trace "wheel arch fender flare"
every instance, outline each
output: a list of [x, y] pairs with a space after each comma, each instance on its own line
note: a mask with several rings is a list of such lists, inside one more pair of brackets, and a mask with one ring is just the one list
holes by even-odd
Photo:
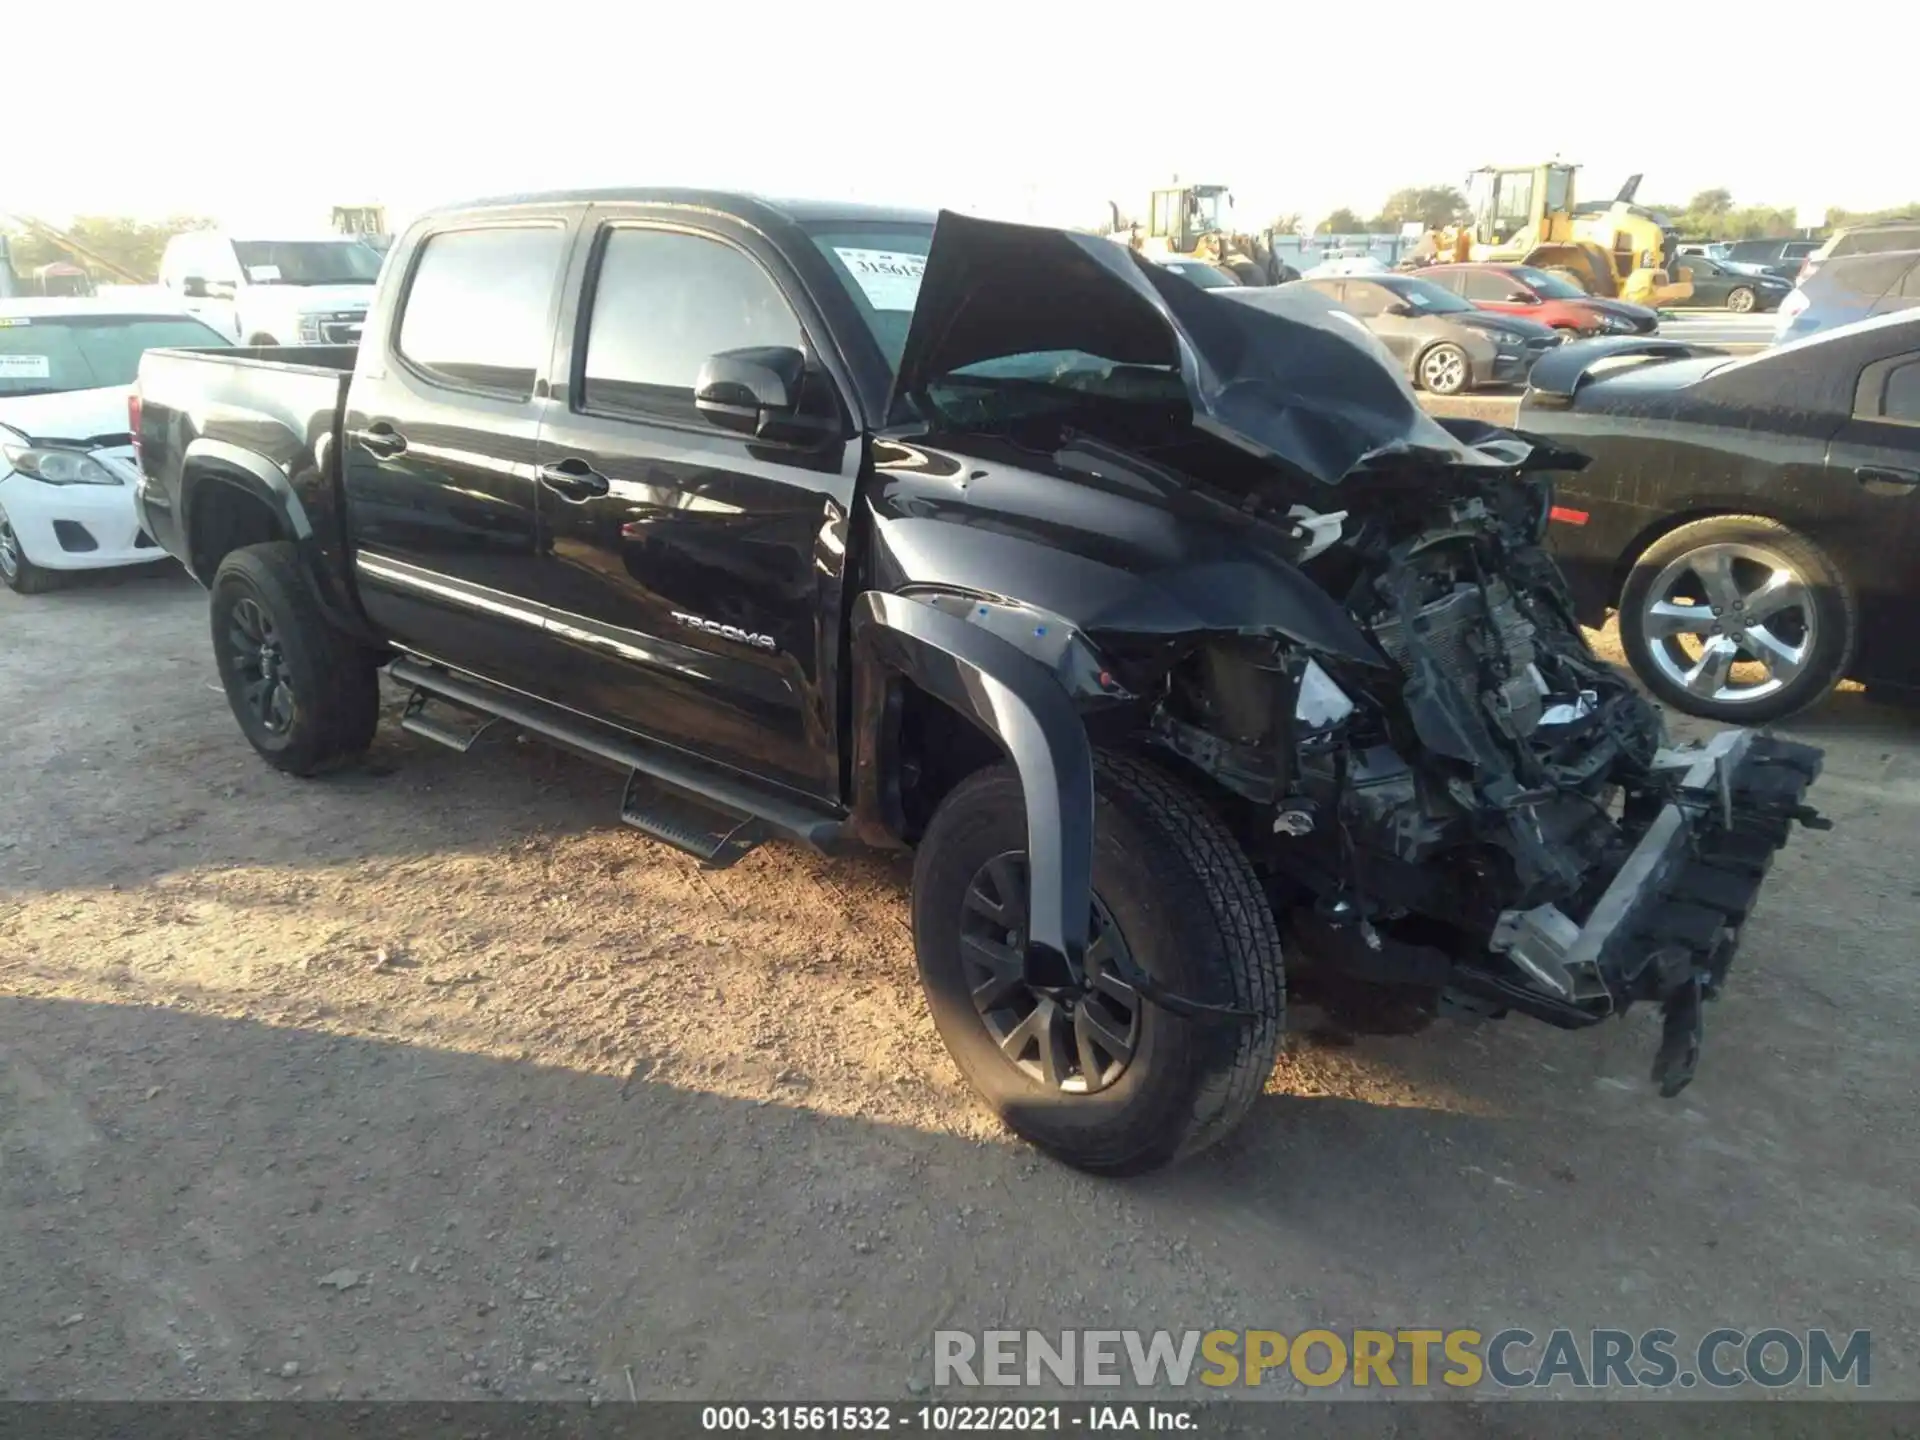
[[1060, 983], [1078, 980], [1088, 939], [1091, 900], [1094, 817], [1094, 750], [1084, 722], [1067, 690], [1044, 665], [1006, 639], [919, 599], [872, 590], [859, 594], [852, 607], [851, 634], [854, 664], [854, 807], [856, 826], [867, 832], [881, 825], [883, 748], [881, 726], [887, 680], [898, 674], [966, 717], [997, 741], [1017, 771], [1024, 792], [1029, 858], [1028, 972], [1062, 976]]
[[313, 540], [312, 524], [286, 472], [270, 460], [243, 447], [203, 436], [187, 445], [182, 458], [182, 524], [185, 534], [192, 534], [194, 510], [209, 481], [235, 486], [265, 504], [283, 526], [286, 536], [300, 546]]
[[334, 624], [368, 643], [377, 641], [349, 595], [335, 581], [305, 505], [287, 472], [272, 460], [242, 446], [203, 436], [192, 441], [183, 451], [180, 490], [180, 530], [191, 560], [188, 568], [203, 585], [212, 585], [214, 565], [203, 565], [193, 550], [197, 507], [226, 487], [248, 495], [273, 516], [281, 537], [293, 543], [307, 579], [325, 616]]

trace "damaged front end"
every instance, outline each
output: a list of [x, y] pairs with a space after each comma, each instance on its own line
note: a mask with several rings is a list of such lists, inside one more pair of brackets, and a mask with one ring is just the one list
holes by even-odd
[[[1744, 730], [1671, 747], [1656, 709], [1587, 644], [1543, 540], [1551, 498], [1543, 473], [1585, 463], [1520, 433], [1429, 417], [1363, 331], [1310, 293], [1252, 307], [1205, 294], [1101, 239], [942, 216], [910, 332], [894, 401], [900, 490], [874, 497], [888, 588], [922, 597], [1054, 670], [1094, 744], [1151, 749], [1211, 798], [1261, 875], [1287, 943], [1291, 984], [1367, 1028], [1410, 1028], [1441, 1012], [1493, 1017], [1513, 1010], [1571, 1028], [1656, 1002], [1667, 1017], [1653, 1077], [1668, 1096], [1693, 1077], [1703, 1003], [1723, 981], [1768, 868], [1795, 823], [1823, 824], [1805, 802], [1821, 752]], [[1088, 901], [1079, 856], [1032, 871], [1035, 914], [1056, 916], [1057, 952], [1030, 957], [1035, 979], [1074, 975]], [[1090, 844], [1091, 817], [1037, 765], [1021, 767], [1037, 851]], [[941, 523], [962, 538], [948, 547], [922, 543], [913, 527]], [[1135, 976], [1168, 1009], [1204, 1013]], [[952, 480], [930, 480], [944, 446]]]

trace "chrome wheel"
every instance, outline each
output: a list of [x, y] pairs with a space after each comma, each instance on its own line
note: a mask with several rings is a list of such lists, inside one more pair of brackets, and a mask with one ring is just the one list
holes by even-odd
[[1747, 313], [1753, 310], [1755, 303], [1755, 294], [1751, 289], [1740, 287], [1730, 292], [1727, 303], [1728, 309], [1735, 313]]
[[1420, 376], [1423, 387], [1435, 394], [1453, 394], [1464, 388], [1467, 380], [1467, 361], [1463, 352], [1451, 345], [1438, 345], [1431, 350], [1421, 359]]
[[1124, 943], [1109, 912], [1095, 897], [1091, 939], [1085, 957], [1086, 989], [1077, 995], [1038, 991], [1025, 982], [1023, 961], [1027, 928], [1028, 879], [1025, 855], [1009, 851], [990, 860], [976, 872], [965, 894], [961, 922], [961, 958], [974, 1008], [1002, 1055], [1031, 1080], [1065, 1094], [1088, 1095], [1107, 1089], [1123, 1075], [1139, 1047], [1142, 1003], [1135, 991], [1115, 974], [1115, 953], [1124, 953]]
[[21, 570], [23, 555], [18, 539], [4, 511], [0, 511], [0, 578], [10, 583], [17, 579]]
[[1755, 544], [1726, 542], [1706, 545], [1678, 556], [1661, 571], [1652, 584], [1639, 620], [1653, 665], [1668, 681], [1699, 699], [1721, 703], [1757, 702], [1777, 693], [1801, 675], [1812, 660], [1820, 633], [1813, 592], [1804, 578], [1781, 553]]

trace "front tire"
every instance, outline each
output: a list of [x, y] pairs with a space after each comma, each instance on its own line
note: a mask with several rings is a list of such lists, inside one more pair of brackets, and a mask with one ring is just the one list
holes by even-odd
[[[1096, 763], [1094, 923], [1087, 965], [1090, 987], [1071, 1003], [1036, 994], [1021, 983], [1019, 959], [1025, 924], [1025, 812], [1020, 779], [1007, 765], [979, 772], [956, 788], [940, 806], [918, 848], [912, 895], [913, 927], [920, 974], [935, 1024], [963, 1074], [1008, 1127], [1065, 1164], [1114, 1176], [1148, 1171], [1206, 1148], [1234, 1129], [1272, 1072], [1282, 1027], [1284, 984], [1277, 926], [1248, 859], [1222, 823], [1186, 787], [1138, 760], [1102, 755]], [[1253, 1020], [1191, 1021], [1144, 1001], [1119, 979], [1108, 957], [1120, 946], [1142, 970], [1170, 989], [1200, 1001], [1251, 1010]]]
[[0, 582], [4, 582], [10, 590], [22, 595], [37, 595], [55, 588], [59, 581], [58, 573], [36, 565], [26, 557], [23, 547], [4, 510], [0, 510]]
[[1637, 561], [1622, 591], [1619, 614], [1622, 647], [1634, 671], [1658, 698], [1687, 714], [1749, 726], [1781, 719], [1819, 703], [1844, 676], [1852, 658], [1857, 628], [1857, 604], [1843, 574], [1822, 549], [1785, 525], [1763, 516], [1714, 516], [1680, 526], [1653, 544]]
[[378, 723], [378, 676], [366, 652], [349, 636], [332, 626], [322, 613], [292, 543], [272, 542], [235, 549], [220, 563], [211, 588], [210, 616], [217, 667], [233, 713], [250, 743], [270, 764], [289, 773], [307, 776], [331, 762], [366, 750]]
[[1433, 346], [1422, 355], [1417, 369], [1421, 387], [1436, 395], [1449, 396], [1458, 394], [1471, 387], [1471, 367], [1465, 352], [1458, 346], [1444, 342]]
[[1730, 291], [1727, 298], [1726, 307], [1730, 312], [1741, 314], [1749, 313], [1755, 308], [1756, 294], [1754, 290], [1745, 286], [1739, 286]]

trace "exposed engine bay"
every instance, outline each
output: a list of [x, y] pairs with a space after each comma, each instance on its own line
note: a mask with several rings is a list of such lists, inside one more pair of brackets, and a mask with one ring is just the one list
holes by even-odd
[[[1493, 1017], [1513, 1010], [1573, 1028], [1655, 1001], [1666, 1017], [1653, 1077], [1669, 1096], [1691, 1080], [1701, 1041], [1701, 1004], [1722, 982], [1767, 870], [1794, 822], [1825, 827], [1804, 800], [1822, 762], [1818, 749], [1740, 730], [1673, 747], [1657, 710], [1588, 646], [1545, 542], [1553, 472], [1586, 463], [1529, 435], [1431, 416], [1352, 318], [1314, 294], [1286, 286], [1231, 304], [1095, 238], [943, 215], [897, 375], [894, 412], [989, 468], [953, 468], [991, 488], [999, 462], [1036, 477], [975, 498], [959, 487], [916, 502], [928, 515], [974, 503], [961, 612], [1052, 665], [1101, 743], [1156, 746], [1226, 817], [1266, 887], [1288, 951], [1289, 980], [1354, 1018], [1405, 1028], [1443, 1011]], [[1039, 576], [981, 542], [1034, 504], [1043, 476], [1072, 481], [1081, 491], [1032, 516], [1054, 562]]]
[[1691, 1078], [1700, 1040], [1700, 1005], [1723, 979], [1767, 866], [1794, 819], [1820, 824], [1802, 797], [1820, 768], [1817, 749], [1735, 731], [1703, 746], [1669, 748], [1658, 711], [1588, 647], [1541, 537], [1549, 492], [1541, 480], [1425, 474], [1362, 481], [1343, 491], [1337, 538], [1321, 511], [1289, 507], [1303, 568], [1358, 621], [1390, 664], [1372, 668], [1284, 641], [1210, 638], [1172, 678], [1154, 719], [1160, 741], [1236, 795], [1244, 841], [1264, 871], [1299, 963], [1344, 1012], [1394, 1016], [1519, 1011], [1568, 1027], [1592, 1023], [1643, 999], [1665, 1005], [1669, 1021], [1654, 1078], [1671, 1095]]

